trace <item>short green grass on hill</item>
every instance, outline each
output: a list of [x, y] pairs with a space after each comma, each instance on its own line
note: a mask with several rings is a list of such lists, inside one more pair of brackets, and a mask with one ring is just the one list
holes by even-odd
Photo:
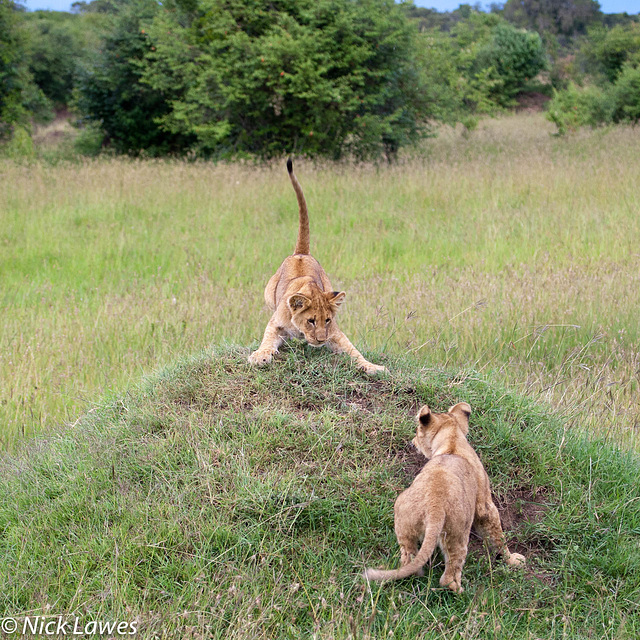
[[[594, 441], [584, 441], [547, 410], [472, 371], [451, 373], [371, 352], [368, 356], [389, 366], [390, 373], [378, 379], [367, 378], [340, 357], [293, 342], [268, 369], [253, 369], [245, 362], [249, 349], [229, 346], [179, 361], [125, 394], [97, 408], [65, 432], [25, 445], [21, 454], [3, 459], [0, 471], [0, 618], [14, 617], [20, 626], [27, 615], [78, 617], [82, 625], [94, 620], [135, 622], [139, 638], [383, 638], [632, 640], [640, 637], [640, 465], [632, 455]], [[384, 584], [367, 584], [360, 575], [365, 566], [397, 567], [399, 555], [393, 531], [393, 502], [424, 462], [407, 444], [415, 432], [414, 413], [423, 402], [440, 411], [463, 399], [473, 406], [470, 438], [488, 470], [511, 547], [528, 557], [524, 571], [509, 570], [474, 538], [463, 575], [464, 594], [457, 596], [438, 586], [443, 561], [437, 556], [425, 577]]]

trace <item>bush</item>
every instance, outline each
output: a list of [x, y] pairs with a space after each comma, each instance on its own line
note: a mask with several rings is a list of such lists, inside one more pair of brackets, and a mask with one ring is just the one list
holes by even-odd
[[162, 91], [154, 89], [140, 81], [142, 72], [141, 65], [150, 46], [141, 25], [143, 20], [150, 21], [160, 6], [153, 0], [128, 0], [119, 4], [113, 25], [101, 47], [94, 55], [92, 60], [80, 69], [74, 106], [82, 115], [86, 124], [91, 123], [101, 128], [107, 140], [117, 152], [136, 154], [143, 150], [149, 155], [156, 156], [177, 151], [183, 148], [187, 142], [182, 135], [174, 135], [161, 129], [157, 121], [171, 110]]
[[99, 124], [95, 123], [90, 123], [82, 128], [73, 142], [74, 151], [82, 155], [92, 157], [97, 156], [101, 152], [104, 139], [104, 134]]
[[596, 126], [613, 122], [625, 122], [638, 123], [640, 119], [640, 67], [626, 65], [614, 84], [607, 84], [603, 87], [591, 86], [580, 88], [573, 83], [564, 91], [556, 91], [548, 106], [547, 118], [556, 125], [561, 135], [584, 126]]
[[640, 22], [626, 25], [619, 25], [609, 30], [599, 27], [589, 31], [589, 36], [585, 41], [581, 49], [581, 55], [585, 58], [586, 64], [591, 74], [597, 77], [601, 76], [611, 83], [616, 81], [626, 64], [637, 66], [640, 62]]
[[415, 33], [402, 10], [390, 0], [329, 0], [230, 2], [223, 0], [169, 0], [161, 5], [152, 0], [126, 0], [118, 5], [118, 15], [99, 56], [80, 74], [76, 105], [87, 120], [100, 124], [108, 141], [119, 152], [157, 154], [194, 152], [209, 157], [253, 155], [267, 157], [293, 152], [338, 158], [349, 154], [358, 158], [393, 157], [399, 148], [419, 138], [425, 128], [426, 104], [412, 58]]
[[2, 149], [3, 155], [17, 161], [24, 160], [29, 160], [35, 158], [36, 153], [32, 138], [28, 131], [23, 126], [17, 125], [13, 129], [11, 138], [3, 145]]
[[50, 104], [42, 92], [35, 84], [26, 62], [26, 42], [17, 7], [11, 0], [0, 0], [0, 140], [11, 138], [15, 126], [27, 126], [32, 116], [42, 121], [51, 117]]
[[170, 108], [156, 120], [164, 130], [194, 142], [193, 149], [204, 155], [217, 157], [244, 154], [268, 157], [289, 153], [327, 156], [336, 159], [348, 154], [358, 158], [392, 157], [399, 148], [419, 138], [426, 109], [419, 87], [419, 79], [412, 62], [415, 33], [402, 10], [390, 0], [304, 0], [296, 2], [261, 0], [251, 3], [231, 3], [220, 0], [194, 0], [190, 2], [166, 2], [166, 9], [155, 16], [149, 30], [149, 49], [142, 64], [142, 81], [165, 97]]
[[595, 126], [611, 122], [613, 117], [614, 106], [612, 98], [609, 92], [594, 86], [587, 87], [582, 89], [571, 83], [567, 89], [562, 91], [554, 91], [554, 95], [548, 106], [546, 117], [557, 126], [559, 135], [563, 135], [570, 131], [574, 131], [583, 126]]
[[479, 52], [477, 63], [480, 69], [492, 69], [491, 77], [496, 81], [490, 91], [497, 103], [504, 107], [512, 106], [515, 102], [515, 97], [529, 81], [547, 66], [543, 44], [539, 34], [515, 28], [507, 23], [502, 22], [497, 24], [493, 30], [489, 41]]
[[620, 74], [613, 88], [612, 93], [614, 105], [613, 119], [617, 122], [626, 122], [638, 123], [640, 120], [640, 67], [636, 67], [626, 66]]
[[524, 89], [527, 82], [547, 66], [541, 39], [537, 34], [518, 29], [508, 24], [499, 15], [471, 12], [466, 20], [457, 22], [449, 34], [436, 29], [422, 32], [418, 38], [417, 57], [425, 88], [432, 111], [438, 119], [452, 124], [456, 122], [473, 123], [478, 114], [492, 114], [505, 107], [513, 105], [515, 95]]

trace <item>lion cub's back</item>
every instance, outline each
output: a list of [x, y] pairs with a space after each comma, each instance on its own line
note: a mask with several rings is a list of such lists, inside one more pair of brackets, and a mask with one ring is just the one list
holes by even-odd
[[291, 280], [295, 278], [309, 276], [316, 276], [323, 270], [319, 262], [313, 256], [306, 254], [295, 254], [284, 259], [278, 270], [280, 274], [281, 279], [286, 280]]
[[477, 492], [478, 488], [473, 468], [466, 459], [456, 455], [439, 455], [429, 461], [415, 479], [410, 487], [400, 494], [395, 504], [395, 513], [402, 518], [424, 520], [431, 513], [435, 513], [444, 509], [447, 520], [454, 518], [458, 524], [466, 527], [468, 521], [470, 527], [474, 517]]
[[306, 279], [312, 281], [322, 290], [327, 291], [331, 290], [331, 284], [320, 264], [316, 259], [309, 255], [301, 254], [296, 254], [286, 258], [269, 282], [265, 291], [265, 299], [273, 299], [276, 306], [285, 294], [289, 287], [294, 282], [305, 282], [298, 279]]

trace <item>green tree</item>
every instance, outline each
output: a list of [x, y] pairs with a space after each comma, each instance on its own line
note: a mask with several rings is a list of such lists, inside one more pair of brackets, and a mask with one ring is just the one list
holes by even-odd
[[472, 127], [478, 114], [493, 114], [501, 108], [512, 106], [516, 95], [525, 88], [527, 82], [545, 68], [546, 62], [542, 42], [538, 34], [515, 28], [497, 14], [487, 14], [475, 11], [468, 18], [455, 24], [448, 33], [435, 29], [421, 32], [418, 42], [418, 53], [423, 80], [432, 109], [440, 120], [452, 123], [460, 121]]
[[546, 118], [555, 124], [560, 135], [575, 131], [581, 127], [586, 126], [595, 127], [612, 121], [614, 106], [611, 96], [607, 91], [595, 86], [590, 86], [582, 88], [571, 82], [567, 88], [561, 91], [555, 91], [552, 100], [547, 104]]
[[413, 59], [415, 31], [400, 8], [390, 0], [253, 0], [168, 0], [149, 26], [150, 47], [141, 66], [143, 81], [166, 97], [171, 109], [157, 120], [168, 133], [195, 139], [198, 152], [219, 156], [247, 153], [267, 157], [291, 152], [340, 158], [347, 153], [358, 158], [393, 157], [399, 148], [419, 138], [427, 111]]
[[586, 70], [595, 76], [601, 75], [610, 82], [615, 82], [624, 65], [628, 63], [634, 66], [640, 65], [640, 23], [636, 22], [625, 25], [618, 25], [609, 30], [599, 26], [590, 30], [581, 48], [581, 54], [585, 60]]
[[0, 0], [0, 139], [8, 137], [16, 124], [26, 125], [31, 117], [44, 118], [50, 113], [48, 101], [34, 82], [26, 61], [26, 41], [19, 7], [11, 0]]
[[588, 26], [601, 21], [602, 16], [599, 2], [595, 0], [507, 0], [504, 9], [504, 17], [509, 21], [518, 26], [536, 31], [542, 35], [551, 34], [556, 35], [572, 36], [585, 33]]
[[80, 16], [62, 12], [43, 11], [24, 14], [24, 27], [26, 42], [26, 58], [34, 80], [48, 98], [57, 106], [64, 106], [70, 101], [74, 84], [75, 76], [78, 66], [88, 53], [96, 49], [100, 35], [100, 21], [92, 19], [99, 16]]
[[490, 39], [478, 53], [477, 62], [478, 69], [492, 69], [492, 77], [496, 80], [489, 92], [500, 106], [512, 106], [515, 97], [527, 83], [546, 67], [546, 59], [543, 45], [539, 34], [521, 29], [516, 29], [507, 23], [499, 22], [492, 31]]
[[113, 14], [117, 14], [119, 9], [120, 1], [122, 0], [93, 0], [90, 2], [86, 2], [82, 0], [71, 3], [72, 11], [78, 13], [90, 13]]
[[100, 126], [112, 147], [118, 152], [136, 154], [143, 150], [150, 155], [159, 155], [183, 150], [189, 141], [179, 134], [175, 135], [161, 129], [157, 122], [171, 110], [163, 92], [140, 82], [142, 71], [141, 64], [151, 47], [146, 32], [141, 26], [143, 21], [150, 21], [159, 10], [160, 5], [154, 0], [128, 0], [119, 3], [117, 13], [111, 18], [113, 22], [103, 42], [88, 62], [79, 69], [76, 90], [75, 108], [82, 114], [85, 121]]
[[626, 65], [617, 78], [612, 91], [614, 108], [613, 119], [616, 122], [630, 122], [636, 125], [640, 120], [640, 65], [636, 66]]

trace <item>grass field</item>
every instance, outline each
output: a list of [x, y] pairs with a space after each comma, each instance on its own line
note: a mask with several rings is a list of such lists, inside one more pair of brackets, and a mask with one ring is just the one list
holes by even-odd
[[[348, 292], [340, 323], [357, 346], [397, 355], [411, 354], [427, 365], [451, 369], [470, 367], [532, 397], [549, 402], [567, 416], [570, 427], [610, 436], [626, 446], [637, 446], [640, 420], [639, 370], [640, 309], [640, 128], [587, 131], [562, 140], [549, 135], [552, 127], [539, 115], [520, 115], [486, 122], [468, 137], [449, 129], [395, 166], [316, 165], [302, 161], [295, 166], [310, 205], [312, 250], [336, 285]], [[3, 448], [11, 448], [22, 438], [75, 420], [106, 394], [125, 389], [133, 380], [183, 355], [220, 342], [256, 345], [268, 317], [261, 294], [267, 280], [295, 244], [297, 209], [283, 162], [268, 166], [102, 159], [73, 163], [0, 161], [0, 436]]]
[[[339, 640], [398, 638], [405, 640], [636, 640], [640, 633], [640, 503], [637, 496], [638, 460], [603, 443], [587, 442], [534, 402], [468, 370], [447, 374], [404, 358], [368, 353], [388, 366], [391, 373], [373, 381], [333, 354], [297, 344], [285, 350], [267, 370], [247, 366], [248, 348], [219, 348], [182, 359], [87, 416], [72, 428], [0, 461], [0, 619], [13, 618], [22, 629], [26, 616], [68, 621], [136, 624], [138, 639]], [[510, 570], [473, 536], [463, 575], [464, 594], [457, 596], [437, 585], [444, 566], [437, 554], [425, 577], [370, 585], [361, 576], [364, 567], [398, 567], [399, 553], [393, 530], [393, 502], [425, 461], [407, 445], [415, 430], [414, 414], [423, 402], [441, 411], [462, 399], [472, 404], [470, 439], [486, 466], [511, 549], [527, 556], [524, 570]]]
[[[269, 319], [261, 296], [265, 283], [294, 245], [298, 213], [283, 162], [266, 167], [104, 159], [82, 162], [29, 161], [0, 160], [0, 433], [6, 453], [0, 456], [0, 633], [31, 620], [134, 625], [140, 640], [172, 639], [483, 640], [636, 640], [640, 634], [640, 507], [638, 482], [640, 240], [640, 130], [619, 128], [555, 139], [540, 116], [521, 115], [485, 123], [468, 137], [449, 129], [394, 167], [296, 164], [311, 210], [312, 249], [337, 286], [348, 291], [340, 325], [372, 361], [386, 365], [389, 373], [369, 379], [343, 357], [293, 342], [265, 369], [251, 368], [245, 360]], [[444, 565], [437, 555], [423, 577], [371, 585], [361, 577], [364, 567], [397, 567], [399, 554], [393, 531], [393, 502], [425, 462], [408, 444], [415, 431], [414, 414], [423, 402], [440, 412], [460, 400], [472, 404], [470, 439], [487, 469], [510, 547], [528, 558], [524, 570], [510, 571], [473, 536], [459, 597], [437, 585]]]

